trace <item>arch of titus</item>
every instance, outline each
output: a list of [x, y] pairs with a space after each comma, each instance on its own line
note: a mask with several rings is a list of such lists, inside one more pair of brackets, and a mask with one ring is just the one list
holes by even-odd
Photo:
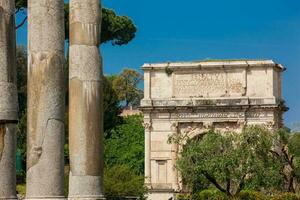
[[178, 150], [177, 145], [167, 143], [168, 137], [172, 134], [179, 134], [183, 133], [188, 134], [192, 137], [197, 135], [211, 128], [218, 130], [230, 130], [239, 131], [247, 124], [259, 124], [264, 125], [271, 129], [282, 127], [282, 115], [287, 109], [284, 105], [281, 92], [281, 75], [285, 68], [279, 64], [275, 63], [271, 60], [221, 60], [219, 61], [208, 61], [173, 63], [151, 64], [145, 64], [142, 68], [144, 71], [144, 98], [141, 103], [141, 109], [144, 114], [145, 136], [145, 171], [146, 183], [150, 190], [149, 195], [149, 200], [167, 200], [172, 197], [177, 192], [182, 191], [182, 183], [178, 174], [174, 167]]

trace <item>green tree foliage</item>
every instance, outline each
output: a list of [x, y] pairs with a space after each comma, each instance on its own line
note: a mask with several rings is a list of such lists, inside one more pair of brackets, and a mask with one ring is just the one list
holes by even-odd
[[107, 200], [121, 200], [126, 198], [124, 197], [139, 197], [140, 199], [144, 199], [144, 196], [146, 192], [146, 188], [144, 185], [144, 176], [142, 175], [137, 175], [137, 173], [129, 167], [125, 165], [116, 165], [112, 167], [107, 167], [104, 171], [104, 186], [105, 196]]
[[25, 111], [27, 104], [27, 52], [24, 46], [18, 46], [16, 50], [16, 56], [17, 76], [17, 84], [18, 92], [19, 110], [19, 114], [21, 114]]
[[15, 13], [17, 14], [21, 12], [24, 14], [22, 15], [26, 15], [25, 16], [21, 23], [16, 26], [16, 30], [17, 29], [24, 25], [24, 24], [27, 20], [26, 12], [27, 4], [27, 0], [15, 0], [15, 5], [16, 9]]
[[26, 111], [24, 111], [21, 115], [21, 117], [17, 125], [17, 147], [20, 151], [21, 149], [22, 156], [25, 162], [26, 144], [26, 138], [27, 118]]
[[240, 134], [227, 132], [223, 134], [214, 131], [210, 131], [201, 137], [193, 138], [183, 137], [178, 140], [177, 136], [172, 136], [170, 141], [177, 142], [184, 147], [180, 154], [179, 159], [177, 163], [177, 167], [183, 177], [184, 181], [191, 189], [196, 182], [208, 182], [216, 188], [228, 196], [233, 196], [239, 193], [245, 188], [258, 189], [262, 187], [279, 187], [281, 183], [281, 177], [279, 173], [280, 169], [280, 163], [275, 160], [270, 154], [274, 139], [271, 133], [265, 129], [257, 126], [252, 126], [247, 128]]
[[142, 120], [143, 120], [142, 116], [138, 115], [130, 116], [125, 118], [122, 124], [117, 126], [107, 133], [105, 134], [110, 134], [110, 137], [107, 137], [104, 142], [105, 144], [105, 158], [104, 158], [106, 166], [110, 167], [117, 165], [126, 165], [132, 170], [139, 174], [143, 174], [144, 168], [144, 129], [142, 125]]
[[300, 196], [296, 194], [292, 193], [279, 193], [268, 195], [262, 193], [257, 191], [247, 190], [242, 191], [237, 195], [232, 198], [225, 195], [214, 189], [207, 189], [194, 194], [181, 194], [177, 195], [176, 200], [300, 200]]
[[[119, 16], [112, 10], [106, 8], [102, 8], [102, 24], [101, 39], [101, 43], [105, 43], [110, 41], [113, 45], [124, 45], [130, 42], [135, 36], [137, 29], [133, 22], [129, 17], [125, 16]], [[68, 39], [69, 35], [69, 5], [67, 2], [64, 7], [65, 13], [65, 31], [66, 39]], [[23, 11], [27, 8], [27, 0], [16, 0], [16, 12]], [[18, 27], [22, 26], [27, 19], [27, 17], [25, 17], [22, 23], [17, 26]]]
[[[296, 184], [298, 184], [300, 181], [300, 133], [289, 134], [288, 150], [289, 150], [290, 158], [292, 165], [291, 164], [292, 170], [292, 171], [291, 175], [294, 176], [294, 180], [295, 178], [293, 185]], [[290, 190], [291, 193], [291, 191], [295, 190], [295, 188], [292, 190]]]
[[282, 167], [281, 173], [283, 176], [284, 181], [284, 185], [283, 187], [286, 191], [291, 192], [296, 192], [297, 188], [298, 188], [298, 184], [300, 181], [300, 133], [291, 133], [286, 129], [281, 129], [277, 131], [277, 147], [275, 148], [271, 151], [275, 157], [281, 161]]
[[139, 197], [143, 200], [146, 193], [146, 188], [144, 185], [144, 177], [143, 173], [144, 169], [144, 129], [142, 125], [143, 117], [139, 115], [125, 117], [122, 123], [110, 130], [105, 132], [106, 138], [104, 142], [105, 146], [105, 155], [104, 153], [105, 166], [104, 181], [105, 195], [108, 200], [116, 200], [125, 199], [125, 197]]
[[124, 102], [125, 106], [126, 107], [131, 106], [135, 106], [139, 105], [140, 101], [141, 100], [143, 96], [143, 92], [138, 87], [141, 82], [143, 79], [143, 77], [138, 71], [130, 69], [124, 69], [121, 74], [115, 77], [112, 82], [113, 87], [116, 92], [118, 96], [119, 101], [120, 101]]
[[24, 165], [25, 163], [26, 141], [26, 127], [27, 119], [26, 115], [27, 97], [27, 52], [24, 46], [18, 46], [17, 49], [16, 54], [17, 76], [18, 99], [19, 105], [19, 122], [17, 126], [17, 148], [21, 151], [23, 159]]
[[120, 116], [119, 115], [121, 111], [121, 110], [118, 98], [115, 90], [113, 89], [112, 84], [112, 77], [114, 76], [108, 76], [103, 78], [103, 91], [104, 97], [103, 101], [104, 117], [104, 131], [106, 132], [111, 129], [117, 125], [121, 123], [122, 120]]
[[101, 39], [101, 43], [105, 43], [106, 42], [111, 41], [113, 45], [121, 45], [126, 44], [132, 40], [135, 36], [137, 29], [130, 18], [126, 16], [118, 16], [113, 10], [104, 8], [102, 10], [102, 28]]
[[27, 7], [27, 0], [16, 0], [16, 9], [19, 10], [23, 9]]

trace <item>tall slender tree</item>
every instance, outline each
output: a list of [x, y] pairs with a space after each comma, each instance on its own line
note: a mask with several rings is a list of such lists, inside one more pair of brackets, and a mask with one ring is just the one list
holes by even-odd
[[15, 3], [11, 0], [1, 0], [0, 3], [0, 199], [16, 199], [16, 177], [15, 162], [16, 140], [16, 125], [18, 117], [17, 88], [16, 83], [16, 69], [15, 58], [16, 54], [15, 27]]
[[64, 43], [65, 39], [64, 22], [64, 0], [28, 0], [28, 86], [27, 149], [27, 156], [26, 199], [55, 199], [64, 198], [64, 159], [63, 155], [64, 137], [64, 99], [65, 95], [64, 86]]
[[70, 65], [69, 70], [69, 131], [70, 165], [69, 194], [69, 199], [104, 199], [103, 192], [103, 127], [103, 97], [102, 90], [103, 80], [102, 63], [99, 50], [101, 27], [101, 10], [99, 0], [70, 0], [70, 52], [69, 61]]

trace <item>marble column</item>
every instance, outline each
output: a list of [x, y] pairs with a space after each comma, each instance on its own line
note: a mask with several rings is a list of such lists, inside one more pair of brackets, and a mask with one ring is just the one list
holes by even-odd
[[15, 33], [15, 3], [11, 0], [1, 0], [0, 3], [0, 199], [17, 199], [16, 192], [16, 168], [15, 164], [16, 144], [16, 127], [18, 116], [18, 104], [16, 80], [16, 56], [15, 52], [16, 48]]
[[144, 122], [145, 136], [145, 184], [150, 190], [151, 186], [151, 133], [152, 123], [150, 122]]
[[69, 135], [70, 167], [69, 190], [69, 199], [104, 199], [103, 192], [103, 104], [102, 86], [103, 82], [102, 62], [99, 49], [100, 42], [101, 10], [99, 0], [70, 0], [70, 49], [69, 84]]
[[[173, 142], [172, 145], [171, 155], [172, 163], [172, 176], [173, 178], [172, 183], [172, 187], [177, 193], [180, 189], [180, 188], [178, 176], [178, 172], [175, 166], [176, 166], [177, 159], [178, 155], [179, 148], [177, 143]], [[172, 135], [175, 136], [178, 134], [178, 122], [174, 122], [173, 124], [172, 122], [171, 129]]]
[[64, 153], [63, 149], [64, 143], [64, 122], [65, 110], [64, 99], [65, 95], [64, 80], [64, 0], [28, 0], [28, 77], [27, 138], [27, 161], [26, 194], [26, 199], [60, 199], [64, 198]]

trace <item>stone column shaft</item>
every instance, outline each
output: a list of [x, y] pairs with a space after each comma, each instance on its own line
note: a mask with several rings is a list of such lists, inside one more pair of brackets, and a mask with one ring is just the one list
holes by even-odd
[[103, 77], [102, 66], [102, 62], [99, 50], [100, 41], [101, 11], [99, 0], [70, 0], [70, 46], [69, 89], [70, 93], [69, 100], [69, 137], [70, 159], [69, 199], [104, 199], [103, 192], [103, 135], [103, 115], [102, 84]]
[[151, 188], [151, 122], [146, 122], [145, 124], [144, 122], [145, 134], [145, 183], [148, 188]]
[[11, 0], [1, 0], [0, 3], [0, 199], [17, 199], [16, 192], [16, 168], [15, 164], [16, 144], [16, 125], [18, 117], [18, 104], [16, 80], [16, 60], [15, 21], [15, 3]]
[[64, 198], [64, 154], [63, 150], [64, 142], [64, 119], [65, 113], [64, 98], [65, 94], [64, 79], [64, 0], [28, 0], [28, 83], [27, 138], [27, 161], [26, 194], [26, 199], [60, 199]]
[[[173, 142], [172, 145], [172, 154], [171, 152], [172, 160], [172, 174], [173, 179], [172, 182], [172, 186], [175, 191], [179, 191], [180, 187], [179, 185], [178, 172], [175, 166], [177, 161], [178, 153], [179, 148], [177, 143]], [[173, 122], [171, 126], [172, 135], [177, 135], [178, 133], [178, 124], [177, 122]]]

